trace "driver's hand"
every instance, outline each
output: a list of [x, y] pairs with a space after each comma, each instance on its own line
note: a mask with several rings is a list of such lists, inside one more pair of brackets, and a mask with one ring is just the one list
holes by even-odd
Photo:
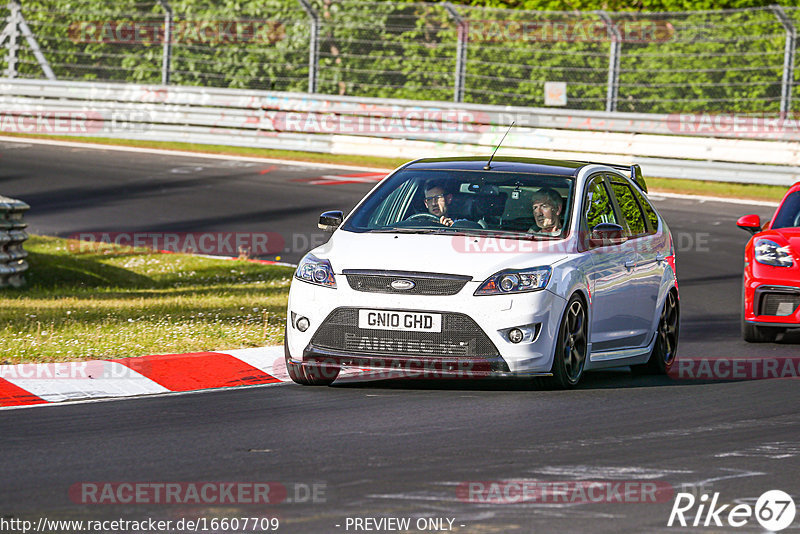
[[448, 218], [444, 216], [443, 216], [441, 217], [440, 218], [439, 223], [446, 226], [452, 226], [454, 222], [451, 218]]

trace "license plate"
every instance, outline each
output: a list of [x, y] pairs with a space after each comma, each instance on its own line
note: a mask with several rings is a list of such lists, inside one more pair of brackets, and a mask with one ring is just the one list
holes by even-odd
[[411, 312], [380, 310], [361, 309], [359, 312], [359, 328], [366, 329], [408, 331], [441, 332], [441, 314], [431, 313]]

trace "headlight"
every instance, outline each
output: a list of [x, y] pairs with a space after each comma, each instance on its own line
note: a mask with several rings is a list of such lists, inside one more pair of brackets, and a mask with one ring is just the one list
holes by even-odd
[[544, 289], [548, 283], [551, 273], [551, 267], [536, 267], [538, 268], [518, 271], [503, 271], [496, 273], [483, 282], [473, 295], [477, 296], [486, 295], [511, 294], [534, 291]]
[[325, 259], [319, 259], [311, 254], [307, 254], [301, 261], [296, 269], [295, 276], [297, 279], [317, 285], [334, 288], [336, 288], [336, 284], [333, 269], [329, 260]]
[[768, 239], [758, 239], [755, 244], [755, 260], [760, 263], [771, 266], [786, 267], [791, 267], [793, 262], [788, 244], [782, 247], [777, 243]]

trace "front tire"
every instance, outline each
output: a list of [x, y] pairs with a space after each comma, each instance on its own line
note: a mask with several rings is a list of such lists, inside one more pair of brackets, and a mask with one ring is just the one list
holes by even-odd
[[587, 322], [586, 307], [578, 294], [573, 294], [567, 304], [561, 323], [557, 340], [551, 372], [553, 376], [548, 379], [547, 384], [560, 389], [569, 389], [575, 387], [579, 382], [584, 370], [588, 349]]
[[322, 365], [308, 364], [297, 364], [292, 362], [289, 353], [286, 332], [284, 334], [284, 344], [285, 362], [288, 374], [295, 383], [306, 386], [326, 386], [331, 384], [337, 378], [340, 371], [339, 367]]
[[776, 327], [771, 327], [759, 326], [746, 322], [742, 319], [741, 332], [743, 340], [749, 343], [762, 343], [775, 342], [779, 334], [782, 333], [783, 329]]
[[741, 312], [741, 333], [743, 340], [749, 343], [763, 343], [774, 342], [779, 334], [783, 332], [783, 329], [776, 327], [759, 326], [745, 321], [745, 290], [743, 286], [742, 295]]

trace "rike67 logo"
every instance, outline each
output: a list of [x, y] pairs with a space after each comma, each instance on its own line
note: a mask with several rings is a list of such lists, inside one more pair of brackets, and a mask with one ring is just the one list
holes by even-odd
[[769, 490], [761, 495], [757, 500], [754, 506], [742, 503], [734, 505], [720, 503], [720, 492], [715, 492], [710, 498], [708, 494], [703, 494], [697, 499], [693, 494], [681, 492], [677, 494], [666, 526], [697, 527], [741, 527], [747, 525], [753, 518], [765, 529], [772, 532], [778, 532], [790, 526], [795, 518], [796, 510], [792, 497], [782, 490]]

